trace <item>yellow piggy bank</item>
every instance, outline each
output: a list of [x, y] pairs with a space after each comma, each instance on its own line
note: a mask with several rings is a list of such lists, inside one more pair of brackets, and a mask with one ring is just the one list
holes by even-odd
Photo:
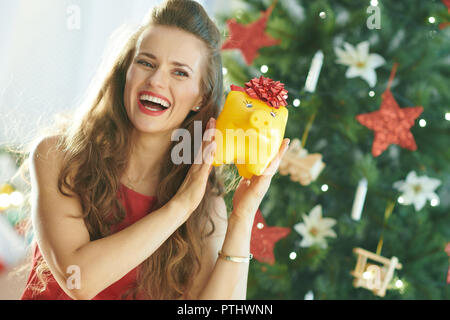
[[236, 165], [240, 176], [249, 179], [254, 175], [260, 176], [277, 154], [283, 139], [288, 118], [287, 101], [287, 91], [282, 83], [273, 81], [268, 78], [261, 77], [253, 79], [246, 84], [246, 88], [231, 86], [232, 91], [228, 95], [224, 107], [216, 122], [215, 140], [217, 145], [213, 166], [232, 163]]

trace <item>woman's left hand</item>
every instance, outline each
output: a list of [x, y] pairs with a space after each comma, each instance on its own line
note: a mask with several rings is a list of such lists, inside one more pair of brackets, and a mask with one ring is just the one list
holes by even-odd
[[290, 140], [288, 139], [284, 139], [277, 154], [270, 164], [260, 177], [255, 175], [250, 179], [246, 179], [242, 178], [235, 191], [233, 198], [233, 211], [230, 217], [247, 223], [248, 224], [253, 225], [253, 221], [258, 208], [270, 185], [273, 176], [277, 171], [283, 156], [287, 150]]

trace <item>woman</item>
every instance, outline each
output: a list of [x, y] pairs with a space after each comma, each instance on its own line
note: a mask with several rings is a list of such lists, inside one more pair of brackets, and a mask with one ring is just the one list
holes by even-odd
[[[254, 216], [287, 147], [288, 139], [283, 143], [277, 156], [262, 176], [240, 181], [233, 198], [233, 209], [229, 218], [223, 196], [223, 176], [211, 164], [215, 148], [214, 127], [222, 102], [223, 89], [219, 31], [201, 6], [194, 1], [170, 0], [154, 10], [151, 16], [130, 38], [119, 55], [90, 107], [67, 127], [63, 127], [57, 135], [49, 136], [37, 143], [29, 156], [32, 190], [32, 219], [36, 240], [32, 269], [22, 299], [245, 299], [248, 269], [250, 239]], [[201, 121], [204, 134], [201, 148], [191, 156], [191, 163], [174, 164], [172, 150], [176, 143], [171, 138], [176, 129], [185, 128], [194, 136], [194, 121]]]

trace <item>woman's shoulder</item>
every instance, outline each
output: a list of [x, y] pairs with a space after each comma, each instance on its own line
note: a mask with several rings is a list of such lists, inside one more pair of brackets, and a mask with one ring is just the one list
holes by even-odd
[[30, 165], [34, 173], [42, 177], [47, 177], [56, 174], [60, 172], [64, 157], [64, 153], [60, 147], [61, 136], [47, 136], [35, 141], [35, 142], [31, 148], [29, 156]]
[[54, 135], [50, 136], [46, 136], [38, 138], [31, 147], [30, 158], [34, 160], [43, 160], [58, 159], [63, 156], [63, 152], [59, 147], [62, 140], [62, 136], [58, 135]]

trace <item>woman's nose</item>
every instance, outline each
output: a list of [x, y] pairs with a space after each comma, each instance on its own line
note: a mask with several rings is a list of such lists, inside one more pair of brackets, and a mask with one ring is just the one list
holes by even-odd
[[157, 68], [148, 76], [147, 83], [152, 87], [157, 87], [164, 88], [166, 85], [167, 78], [165, 74], [164, 75], [164, 70], [161, 68]]

